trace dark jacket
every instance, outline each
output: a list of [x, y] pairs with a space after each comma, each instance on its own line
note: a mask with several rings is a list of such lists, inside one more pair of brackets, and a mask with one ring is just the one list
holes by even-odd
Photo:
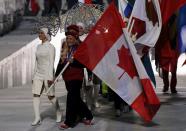
[[[84, 74], [83, 70], [84, 66], [76, 60], [74, 59], [75, 60], [71, 63], [69, 65], [62, 75], [62, 76], [65, 81], [76, 80], [83, 80]], [[66, 63], [62, 63], [60, 59], [58, 66], [57, 65], [57, 69], [55, 74], [56, 78], [60, 73], [61, 71], [64, 67]]]

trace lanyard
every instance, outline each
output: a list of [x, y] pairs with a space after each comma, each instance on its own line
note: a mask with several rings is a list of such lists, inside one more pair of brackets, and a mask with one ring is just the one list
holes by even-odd
[[71, 48], [70, 46], [70, 50], [67, 54], [67, 60], [69, 60], [72, 56], [75, 51], [76, 47], [75, 49], [75, 46], [72, 46]]

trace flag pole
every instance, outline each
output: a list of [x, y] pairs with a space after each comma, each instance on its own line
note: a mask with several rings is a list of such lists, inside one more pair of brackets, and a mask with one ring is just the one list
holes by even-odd
[[135, 20], [133, 18], [132, 23], [129, 30], [129, 36], [131, 36], [132, 28], [133, 30]]
[[47, 93], [42, 93], [45, 95], [47, 95], [54, 86], [60, 77], [63, 72], [65, 71], [68, 66], [69, 66], [70, 62], [68, 61], [64, 67], [56, 78], [53, 83], [46, 92]]

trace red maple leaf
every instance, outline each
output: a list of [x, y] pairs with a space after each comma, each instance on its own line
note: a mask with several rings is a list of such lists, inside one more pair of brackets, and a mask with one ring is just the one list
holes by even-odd
[[124, 47], [124, 45], [118, 50], [119, 62], [117, 65], [124, 70], [124, 73], [118, 78], [120, 79], [125, 72], [133, 79], [134, 76], [137, 76], [137, 74], [133, 59], [129, 50]]

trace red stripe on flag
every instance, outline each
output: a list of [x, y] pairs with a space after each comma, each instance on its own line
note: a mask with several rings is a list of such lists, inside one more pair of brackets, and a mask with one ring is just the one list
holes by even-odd
[[92, 0], [84, 0], [85, 4], [91, 4], [92, 2]]
[[143, 89], [143, 91], [136, 99], [132, 104], [133, 105], [131, 105], [134, 110], [138, 112], [143, 119], [148, 122], [150, 122], [160, 107], [160, 103], [159, 100], [152, 87], [151, 81], [148, 79], [142, 79], [141, 81]]
[[[108, 51], [115, 43], [122, 34], [123, 34], [122, 29], [123, 26], [125, 26], [121, 24], [122, 19], [117, 19], [122, 17], [119, 16], [118, 18], [119, 13], [113, 3], [113, 6], [110, 5], [100, 19], [96, 24], [84, 41], [84, 42], [80, 44], [79, 48], [77, 50], [74, 55], [74, 58], [81, 62], [81, 63], [85, 65], [91, 70], [93, 70], [98, 63], [105, 55]], [[95, 56], [93, 57], [89, 57], [93, 55]]]
[[145, 32], [146, 34], [146, 25], [145, 21], [143, 21], [137, 18], [133, 17], [132, 19], [134, 20], [134, 25], [132, 29], [132, 34], [138, 33], [137, 34], [136, 38], [137, 38], [141, 37]]

